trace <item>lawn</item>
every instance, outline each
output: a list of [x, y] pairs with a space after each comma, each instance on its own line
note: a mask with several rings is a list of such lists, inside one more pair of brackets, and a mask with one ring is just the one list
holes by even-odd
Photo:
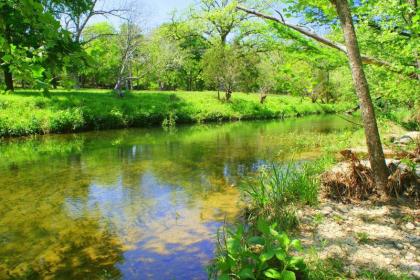
[[109, 90], [98, 90], [86, 90], [68, 91], [62, 90], [52, 91], [48, 96], [44, 96], [41, 92], [20, 90], [10, 94], [0, 96], [0, 137], [21, 136], [36, 134], [59, 133], [132, 127], [180, 123], [197, 123], [219, 121], [229, 121], [251, 119], [268, 119], [294, 117], [315, 114], [333, 113], [342, 111], [348, 108], [350, 104], [325, 104], [313, 103], [308, 99], [303, 99], [299, 97], [270, 95], [264, 104], [259, 104], [259, 94], [234, 93], [231, 102], [219, 101], [215, 92], [171, 92], [139, 91], [131, 92], [122, 98], [118, 97]]

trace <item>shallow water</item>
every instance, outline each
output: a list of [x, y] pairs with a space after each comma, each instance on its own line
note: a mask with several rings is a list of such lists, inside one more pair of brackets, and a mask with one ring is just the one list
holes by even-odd
[[0, 279], [24, 278], [37, 279], [206, 279], [206, 266], [213, 255], [215, 234], [224, 221], [233, 221], [240, 211], [240, 200], [238, 188], [240, 181], [256, 172], [258, 168], [273, 161], [288, 161], [292, 159], [312, 159], [318, 155], [319, 138], [346, 128], [349, 124], [337, 117], [327, 116], [282, 121], [244, 122], [181, 127], [168, 131], [159, 128], [120, 130], [8, 140], [0, 141]]

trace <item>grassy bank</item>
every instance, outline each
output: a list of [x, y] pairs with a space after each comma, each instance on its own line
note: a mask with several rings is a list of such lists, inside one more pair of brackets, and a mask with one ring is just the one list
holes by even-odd
[[59, 133], [118, 128], [135, 127], [154, 125], [181, 123], [194, 123], [235, 120], [284, 118], [315, 114], [332, 113], [345, 110], [350, 106], [346, 104], [321, 104], [313, 103], [309, 100], [290, 96], [269, 96], [265, 104], [259, 104], [259, 95], [255, 94], [234, 93], [231, 103], [217, 100], [217, 94], [213, 92], [133, 92], [122, 98], [118, 98], [109, 90], [81, 90], [79, 91], [52, 91], [48, 96], [44, 96], [38, 91], [19, 91], [6, 95], [0, 95], [0, 137], [17, 136], [36, 134]]

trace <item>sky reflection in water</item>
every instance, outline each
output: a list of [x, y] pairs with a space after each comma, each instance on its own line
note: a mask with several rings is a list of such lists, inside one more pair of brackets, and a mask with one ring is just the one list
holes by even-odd
[[175, 132], [166, 132], [159, 128], [110, 131], [58, 136], [37, 137], [27, 140], [11, 140], [0, 143], [0, 279], [19, 277], [42, 279], [205, 279], [207, 275], [205, 268], [213, 255], [215, 234], [225, 219], [232, 222], [239, 213], [240, 205], [238, 186], [240, 180], [256, 171], [259, 167], [273, 161], [286, 161], [292, 158], [313, 158], [317, 153], [317, 138], [345, 128], [348, 124], [335, 117], [313, 117], [281, 122], [250, 122], [177, 128]]

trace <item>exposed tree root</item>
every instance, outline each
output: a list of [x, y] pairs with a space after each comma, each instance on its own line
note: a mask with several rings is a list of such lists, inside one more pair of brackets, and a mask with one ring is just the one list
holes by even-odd
[[[324, 173], [321, 178], [323, 186], [324, 196], [331, 199], [347, 203], [376, 198], [383, 196], [384, 191], [377, 188], [372, 175], [372, 171], [368, 162], [359, 160], [354, 153], [349, 150], [345, 150], [340, 153], [345, 157], [346, 161], [339, 164], [330, 171]], [[411, 154], [403, 161], [390, 161], [387, 165], [392, 175], [389, 178], [388, 185], [385, 194], [390, 197], [405, 197], [417, 203], [420, 202], [420, 181], [415, 172], [416, 163], [419, 159], [419, 148]]]

